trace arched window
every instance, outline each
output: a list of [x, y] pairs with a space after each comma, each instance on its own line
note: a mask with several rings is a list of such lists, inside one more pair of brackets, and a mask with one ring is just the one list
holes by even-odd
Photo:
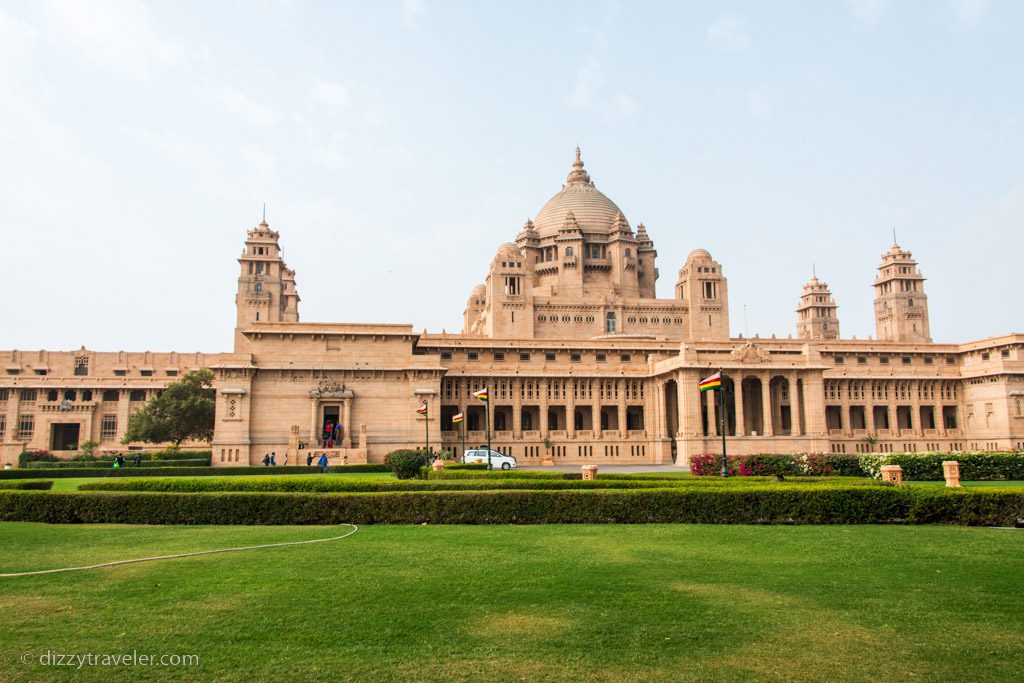
[[571, 257], [574, 255], [574, 251], [572, 246], [567, 246], [565, 250], [565, 256], [567, 257]]
[[616, 316], [615, 312], [608, 312], [606, 315], [606, 333], [616, 333]]
[[625, 248], [625, 256], [626, 258], [630, 258], [631, 256], [631, 249], [627, 248], [626, 250]]
[[262, 292], [262, 284], [260, 283], [256, 283], [255, 286], [255, 293], [257, 293], [257, 294]]

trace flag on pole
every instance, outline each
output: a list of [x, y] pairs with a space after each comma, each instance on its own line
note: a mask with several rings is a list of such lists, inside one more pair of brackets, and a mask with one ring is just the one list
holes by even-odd
[[459, 413], [452, 416], [452, 423], [455, 424], [460, 423], [464, 421], [464, 417], [463, 413]]
[[710, 390], [719, 389], [722, 387], [722, 372], [720, 371], [700, 381], [699, 386], [701, 392]]
[[487, 387], [478, 391], [473, 392], [473, 396], [480, 400], [485, 402], [489, 400]]
[[426, 403], [425, 403], [421, 405], [421, 407], [415, 411], [419, 414], [426, 415], [428, 411], [428, 408]]

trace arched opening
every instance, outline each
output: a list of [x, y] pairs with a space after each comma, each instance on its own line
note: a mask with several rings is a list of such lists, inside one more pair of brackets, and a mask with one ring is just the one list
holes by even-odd
[[756, 377], [745, 377], [742, 382], [744, 425], [744, 434], [749, 435], [764, 435], [762, 391], [762, 384], [760, 379]]
[[790, 386], [789, 382], [785, 377], [775, 376], [770, 380], [769, 389], [771, 404], [771, 413], [773, 435], [790, 435], [792, 431], [792, 420]]

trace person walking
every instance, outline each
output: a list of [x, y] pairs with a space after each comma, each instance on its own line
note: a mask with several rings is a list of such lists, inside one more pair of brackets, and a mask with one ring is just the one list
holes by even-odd
[[276, 466], [276, 452], [271, 452], [270, 457], [270, 466]]
[[308, 452], [307, 455], [307, 467], [312, 466], [313, 456], [312, 452]]
[[322, 468], [322, 473], [328, 473], [328, 459], [325, 453], [320, 456], [317, 465]]
[[269, 454], [265, 454], [264, 458], [263, 459], [263, 465], [265, 466], [269, 466], [270, 464], [270, 458]]

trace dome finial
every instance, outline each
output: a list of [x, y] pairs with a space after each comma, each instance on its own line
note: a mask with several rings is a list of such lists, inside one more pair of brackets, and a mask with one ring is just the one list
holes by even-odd
[[571, 184], [578, 183], [591, 185], [592, 182], [588, 172], [584, 170], [584, 164], [581, 158], [581, 151], [577, 144], [575, 152], [575, 159], [572, 166], [573, 170], [568, 174], [567, 183]]

